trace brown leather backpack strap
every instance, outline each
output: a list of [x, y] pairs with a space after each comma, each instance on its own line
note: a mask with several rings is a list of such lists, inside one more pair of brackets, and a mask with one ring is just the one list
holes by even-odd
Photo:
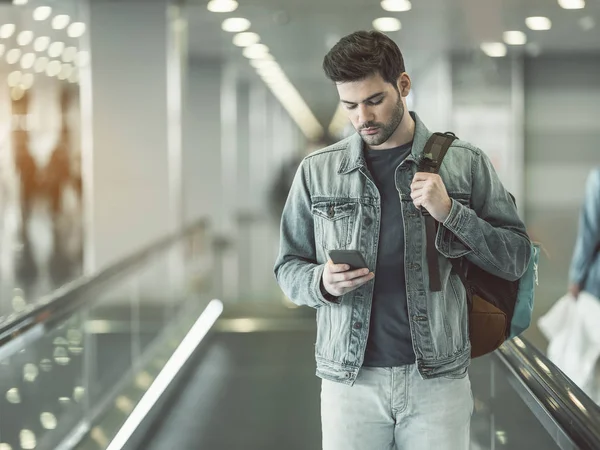
[[[419, 172], [438, 173], [439, 169], [448, 150], [452, 143], [457, 137], [451, 133], [434, 133], [426, 143], [421, 161], [419, 165]], [[437, 224], [435, 220], [426, 209], [422, 208], [421, 213], [425, 220], [426, 234], [426, 247], [430, 289], [433, 293], [441, 291], [441, 283], [438, 256], [437, 250], [435, 246], [435, 242], [437, 230]]]

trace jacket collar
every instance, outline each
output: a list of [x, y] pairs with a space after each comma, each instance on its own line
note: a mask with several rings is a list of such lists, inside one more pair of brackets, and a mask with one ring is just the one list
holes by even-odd
[[[355, 133], [347, 139], [347, 144], [344, 156], [341, 161], [338, 170], [338, 174], [347, 174], [366, 165], [364, 157], [364, 142], [359, 133]], [[416, 113], [411, 111], [410, 113], [415, 123], [415, 130], [411, 154], [408, 158], [414, 161], [419, 161], [426, 143], [432, 133], [427, 128]]]

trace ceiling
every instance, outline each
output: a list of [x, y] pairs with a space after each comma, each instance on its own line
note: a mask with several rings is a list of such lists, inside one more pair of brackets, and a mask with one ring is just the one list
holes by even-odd
[[[286, 74], [322, 125], [327, 127], [338, 105], [337, 93], [322, 72], [321, 64], [324, 55], [339, 38], [356, 30], [372, 28], [373, 19], [383, 16], [392, 16], [401, 19], [403, 29], [389, 34], [399, 45], [405, 55], [407, 70], [414, 78], [427, 69], [429, 61], [442, 52], [460, 53], [483, 59], [479, 44], [485, 41], [501, 41], [503, 31], [520, 30], [526, 32], [529, 43], [527, 49], [520, 47], [509, 48], [509, 54], [526, 51], [544, 54], [553, 53], [596, 52], [600, 55], [600, 0], [588, 0], [584, 10], [564, 10], [558, 4], [558, 0], [419, 0], [412, 0], [413, 7], [411, 11], [400, 13], [385, 12], [380, 6], [379, 0], [238, 0], [240, 6], [235, 12], [223, 14], [209, 12], [206, 7], [208, 0], [185, 0], [184, 9], [189, 28], [189, 50], [191, 58], [236, 61], [252, 76], [253, 71], [242, 54], [241, 49], [232, 45], [232, 34], [221, 31], [220, 24], [225, 17], [246, 17], [253, 23], [250, 30], [258, 33]], [[52, 4], [56, 13], [68, 14], [74, 19], [80, 15], [80, 2], [76, 0], [29, 0], [28, 8], [15, 8], [6, 0], [0, 0], [0, 22], [12, 21], [21, 29], [32, 29], [36, 35], [44, 34], [72, 45], [78, 45], [77, 40], [67, 38], [65, 32], [52, 30], [47, 23], [34, 22], [31, 17], [31, 7], [43, 4]], [[548, 31], [530, 31], [525, 25], [525, 18], [532, 15], [543, 15], [552, 19], [553, 27]], [[587, 16], [591, 17], [598, 25], [586, 32], [578, 21]]]
[[[407, 71], [413, 75], [426, 68], [427, 61], [441, 52], [479, 53], [479, 43], [486, 41], [502, 41], [502, 32], [510, 30], [526, 31], [529, 44], [528, 49], [537, 53], [588, 52], [600, 52], [600, 24], [586, 32], [578, 22], [585, 16], [591, 16], [596, 22], [600, 22], [600, 0], [588, 0], [584, 10], [566, 10], [561, 8], [555, 0], [414, 0], [411, 12], [393, 13], [384, 11], [376, 0], [239, 0], [240, 6], [235, 12], [223, 14], [208, 12], [205, 0], [188, 0], [185, 7], [189, 30], [189, 50], [191, 58], [230, 59], [242, 61], [241, 50], [231, 43], [232, 34], [220, 30], [221, 21], [227, 17], [246, 17], [252, 24], [250, 31], [257, 32], [323, 126], [327, 127], [335, 111], [338, 101], [336, 92], [322, 73], [321, 65], [323, 57], [332, 45], [342, 36], [360, 29], [371, 29], [373, 18], [391, 16], [401, 19], [403, 29], [388, 34], [397, 42], [405, 55]], [[548, 16], [554, 25], [550, 31], [531, 31], [525, 25], [525, 18], [532, 15]], [[521, 47], [509, 48], [509, 53], [528, 51]]]

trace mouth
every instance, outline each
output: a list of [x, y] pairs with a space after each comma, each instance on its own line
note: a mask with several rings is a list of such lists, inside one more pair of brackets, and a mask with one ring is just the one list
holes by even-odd
[[362, 135], [363, 134], [372, 135], [378, 133], [379, 129], [378, 127], [371, 127], [369, 128], [365, 128], [361, 130]]

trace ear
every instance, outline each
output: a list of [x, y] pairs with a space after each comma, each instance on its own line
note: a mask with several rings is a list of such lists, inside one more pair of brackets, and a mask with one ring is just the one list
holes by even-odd
[[402, 97], [406, 97], [408, 96], [411, 89], [411, 80], [407, 73], [403, 72], [400, 76], [398, 80], [398, 89]]

